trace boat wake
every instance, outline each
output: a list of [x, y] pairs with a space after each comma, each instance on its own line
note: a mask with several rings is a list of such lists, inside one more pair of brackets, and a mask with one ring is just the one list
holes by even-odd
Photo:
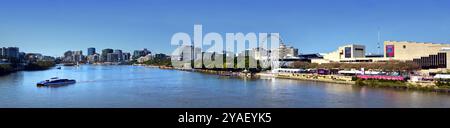
[[117, 81], [115, 82], [122, 81], [129, 81], [138, 80], [142, 80], [155, 79], [154, 77], [152, 78], [137, 78], [121, 79], [104, 79], [94, 80], [90, 80], [78, 81], [78, 83], [91, 83], [102, 82], [106, 82]]

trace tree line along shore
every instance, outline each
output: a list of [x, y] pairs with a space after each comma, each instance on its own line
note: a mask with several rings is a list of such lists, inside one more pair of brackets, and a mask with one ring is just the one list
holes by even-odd
[[364, 79], [357, 77], [357, 75], [344, 75], [336, 73], [321, 74], [317, 72], [287, 73], [273, 73], [272, 69], [250, 68], [252, 69], [246, 68], [205, 68], [205, 65], [201, 68], [187, 69], [175, 68], [171, 65], [170, 60], [154, 60], [143, 63], [143, 65], [149, 65], [163, 69], [167, 69], [184, 70], [224, 76], [233, 76], [249, 78], [257, 78], [263, 76], [270, 76], [285, 79], [291, 79], [311, 81], [336, 83], [363, 87], [386, 88], [390, 88], [406, 90], [434, 91], [437, 92], [450, 92], [450, 81], [444, 80], [437, 80], [425, 82], [411, 82], [410, 80], [415, 71], [420, 70], [420, 66], [411, 62], [393, 61], [374, 63], [333, 63], [319, 64], [304, 62], [295, 62], [286, 67], [281, 68], [294, 69], [325, 69], [329, 71], [332, 70], [344, 70], [364, 68], [371, 71], [382, 71], [390, 73], [394, 73], [405, 78], [401, 80], [379, 79], [370, 78]]
[[41, 70], [45, 70], [53, 67], [57, 64], [53, 61], [36, 61], [38, 62], [24, 63], [8, 63], [0, 64], [0, 75], [4, 75], [19, 71], [30, 71]]

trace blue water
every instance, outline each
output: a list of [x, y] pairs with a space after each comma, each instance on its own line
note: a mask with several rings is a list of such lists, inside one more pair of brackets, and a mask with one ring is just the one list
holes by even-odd
[[[70, 107], [97, 108], [114, 108], [118, 107], [133, 108], [146, 108], [165, 107], [172, 108], [187, 107], [191, 108], [228, 107], [270, 107], [291, 107], [295, 108], [300, 107], [450, 107], [450, 95], [441, 93], [397, 90], [393, 89], [361, 88], [348, 85], [323, 83], [304, 81], [280, 79], [265, 79], [249, 80], [223, 77], [198, 73], [172, 70], [165, 70], [135, 66], [96, 66], [85, 65], [78, 67], [64, 67], [60, 70], [56, 69], [41, 71], [23, 71], [0, 77], [0, 107], [27, 108], [43, 107], [60, 108]], [[36, 87], [36, 82], [55, 77], [77, 79], [77, 84], [58, 87]]]

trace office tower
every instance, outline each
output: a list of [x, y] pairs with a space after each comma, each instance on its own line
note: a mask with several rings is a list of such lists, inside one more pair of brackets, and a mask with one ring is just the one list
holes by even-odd
[[123, 60], [124, 61], [130, 61], [131, 55], [131, 53], [127, 52], [122, 54]]
[[90, 55], [94, 55], [96, 53], [96, 49], [92, 47], [90, 48], [88, 48], [88, 55], [87, 53], [88, 57]]
[[102, 52], [101, 57], [101, 61], [106, 62], [108, 62], [107, 59], [109, 53], [113, 53], [113, 49], [103, 49]]
[[113, 53], [117, 54], [119, 63], [120, 61], [124, 61], [123, 60], [122, 50], [116, 49], [116, 51], [115, 49]]
[[107, 56], [107, 62], [119, 62], [119, 54], [115, 53], [108, 53]]
[[138, 59], [136, 58], [147, 56], [145, 55], [151, 54], [151, 52], [145, 48], [142, 50], [135, 50], [133, 55], [133, 59]]

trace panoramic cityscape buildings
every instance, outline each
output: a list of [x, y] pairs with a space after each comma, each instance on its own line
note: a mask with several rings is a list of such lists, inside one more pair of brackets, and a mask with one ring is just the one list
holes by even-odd
[[136, 61], [140, 63], [142, 63], [151, 59], [152, 58], [166, 57], [166, 55], [161, 53], [153, 55], [150, 51], [144, 48], [143, 50], [135, 50], [132, 55], [130, 52], [123, 52], [122, 50], [118, 49], [113, 49], [107, 48], [100, 51], [100, 53], [97, 53], [96, 48], [90, 47], [91, 48], [87, 48], [87, 53], [85, 56], [82, 51], [66, 51], [62, 57], [57, 57], [62, 60], [63, 63], [85, 63], [89, 64], [108, 63], [113, 64], [128, 63], [132, 61]]
[[119, 49], [103, 49], [101, 53], [97, 53], [96, 48], [91, 47], [87, 49], [87, 54], [83, 54], [83, 50], [71, 50], [64, 52], [63, 56], [56, 57], [43, 55], [40, 53], [27, 53], [19, 51], [19, 47], [0, 47], [0, 74], [23, 70], [36, 70], [47, 69], [57, 64], [64, 64], [65, 66], [69, 66], [83, 64], [114, 64], [112, 65], [124, 64], [143, 63], [152, 59], [171, 59], [165, 54], [161, 53], [153, 55], [150, 51], [146, 49], [140, 50], [135, 50], [133, 55], [128, 52], [124, 52]]
[[[288, 66], [290, 62], [303, 61], [320, 64], [327, 63], [357, 63], [384, 62], [396, 60], [399, 61], [411, 61], [419, 65], [423, 69], [450, 69], [448, 64], [447, 54], [450, 49], [450, 44], [425, 43], [404, 41], [384, 41], [383, 53], [377, 54], [370, 54], [366, 53], [366, 45], [354, 44], [344, 45], [340, 47], [335, 51], [327, 53], [323, 53], [299, 54], [298, 48], [294, 48], [283, 43], [282, 42], [278, 48], [270, 50], [259, 48], [255, 48], [242, 51], [236, 55], [237, 57], [244, 56], [251, 57], [256, 60], [266, 62], [270, 57], [270, 52], [275, 52], [279, 53], [280, 60], [270, 60], [273, 61], [280, 61], [282, 66]], [[189, 46], [185, 46], [181, 48], [181, 52], [180, 56], [173, 56], [180, 60], [184, 60], [188, 63], [199, 60], [212, 58], [216, 54], [229, 56], [234, 53], [213, 53], [203, 52], [200, 48], [196, 48]], [[190, 56], [181, 56], [184, 54], [189, 54]]]
[[50, 56], [46, 56], [39, 53], [29, 53], [21, 52], [18, 47], [1, 47], [0, 50], [0, 64], [20, 63], [27, 63], [39, 61], [54, 61], [55, 59], [54, 57]]
[[[124, 52], [119, 49], [112, 49], [108, 48], [101, 50], [99, 54], [94, 47], [87, 48], [87, 54], [85, 55], [82, 50], [71, 50], [67, 51], [60, 57], [45, 56], [39, 53], [30, 53], [20, 52], [18, 47], [4, 47], [0, 48], [1, 63], [13, 62], [19, 62], [44, 60], [48, 61], [57, 60], [68, 63], [92, 63], [108, 62], [115, 63], [135, 61], [141, 63], [152, 59], [153, 58], [164, 58], [171, 57], [178, 60], [191, 61], [211, 59], [218, 55], [224, 56], [229, 58], [234, 57], [250, 57], [261, 62], [280, 61], [282, 66], [289, 66], [290, 62], [301, 61], [320, 64], [337, 62], [340, 63], [384, 62], [392, 60], [405, 61], [411, 61], [417, 64], [423, 69], [450, 69], [448, 54], [450, 50], [450, 44], [427, 43], [404, 41], [384, 41], [383, 53], [377, 54], [366, 54], [366, 46], [359, 44], [350, 44], [339, 47], [334, 51], [327, 53], [323, 53], [319, 52], [315, 53], [301, 54], [297, 48], [281, 43], [279, 47], [271, 50], [260, 48], [247, 49], [236, 54], [231, 52], [216, 53], [210, 52], [205, 52], [200, 49], [189, 46], [185, 46], [181, 48], [181, 54], [169, 56], [161, 53], [157, 54], [152, 54], [152, 52], [147, 49], [133, 51], [133, 55], [129, 52]], [[270, 60], [270, 52], [275, 52], [279, 53], [280, 60]], [[188, 54], [192, 56], [183, 56], [183, 54]]]
[[[375, 76], [363, 76], [366, 75], [377, 75], [377, 79], [397, 79], [402, 81], [406, 79], [417, 81], [427, 81], [449, 77], [441, 73], [448, 73], [450, 69], [448, 54], [450, 51], [450, 44], [427, 43], [404, 41], [384, 41], [383, 53], [375, 54], [370, 54], [366, 53], [367, 47], [361, 44], [349, 44], [338, 47], [337, 50], [327, 53], [314, 53], [302, 54], [299, 49], [288, 45], [281, 41], [279, 47], [269, 49], [259, 48], [261, 47], [247, 49], [234, 53], [230, 51], [216, 52], [206, 52], [199, 48], [191, 46], [182, 46], [178, 48], [178, 54], [167, 55], [162, 53], [154, 54], [149, 49], [135, 50], [132, 53], [117, 49], [106, 48], [99, 51], [93, 47], [86, 48], [86, 54], [81, 50], [69, 50], [59, 57], [44, 56], [39, 53], [28, 53], [20, 52], [18, 47], [4, 47], [0, 48], [1, 65], [19, 64], [26, 65], [41, 62], [49, 62], [60, 63], [66, 65], [93, 64], [121, 65], [140, 64], [145, 64], [163, 66], [171, 66], [175, 68], [186, 69], [193, 69], [236, 70], [250, 70], [255, 71], [268, 70], [274, 73], [315, 73], [319, 75], [331, 75], [330, 80], [354, 81], [352, 77], [346, 76], [356, 76], [367, 79]], [[274, 60], [271, 56], [274, 53], [278, 54], [279, 58]], [[233, 60], [231, 61], [215, 61], [222, 57], [226, 60]], [[393, 67], [388, 67], [394, 64], [400, 64]], [[22, 66], [16, 66], [18, 71]], [[293, 76], [288, 74], [288, 77], [295, 77]]]
[[[405, 123], [408, 122], [437, 122], [447, 118], [436, 118], [430, 114], [445, 114], [434, 111], [421, 111], [422, 116], [406, 111], [397, 113], [389, 109], [385, 115], [376, 109], [374, 116], [363, 112], [360, 108], [450, 108], [450, 0], [264, 0], [97, 0], [0, 0], [0, 106], [2, 117], [20, 122], [24, 119], [32, 119], [28, 124], [82, 124], [86, 123], [137, 125], [176, 127], [186, 128], [191, 127], [277, 127], [281, 125], [300, 127], [306, 122], [318, 126], [325, 123], [314, 123], [319, 121], [335, 126], [339, 123], [347, 127], [351, 121], [369, 124], [386, 124], [377, 121]], [[326, 110], [321, 114], [322, 108], [351, 108], [347, 111], [341, 109], [336, 112]], [[13, 112], [15, 108], [20, 112]]]

